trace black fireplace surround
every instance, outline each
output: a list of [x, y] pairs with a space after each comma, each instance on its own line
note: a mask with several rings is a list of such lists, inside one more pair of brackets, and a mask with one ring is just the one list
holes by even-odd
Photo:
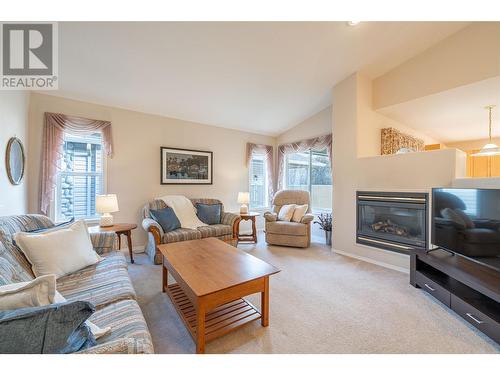
[[361, 244], [407, 254], [413, 249], [428, 249], [428, 193], [423, 193], [357, 191], [357, 223], [356, 242]]

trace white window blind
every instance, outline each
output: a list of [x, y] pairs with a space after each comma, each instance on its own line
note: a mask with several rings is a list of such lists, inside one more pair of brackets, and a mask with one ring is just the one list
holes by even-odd
[[65, 136], [63, 157], [61, 161], [61, 170], [58, 175], [56, 193], [56, 221], [62, 221], [67, 220], [73, 217], [87, 219], [96, 218], [97, 214], [95, 210], [95, 195], [104, 193], [103, 182], [104, 178], [102, 137], [100, 133], [84, 136], [75, 136], [67, 134]]
[[268, 199], [267, 164], [264, 155], [257, 155], [252, 155], [249, 168], [249, 183], [250, 203], [250, 207], [254, 208], [264, 208], [268, 206]]

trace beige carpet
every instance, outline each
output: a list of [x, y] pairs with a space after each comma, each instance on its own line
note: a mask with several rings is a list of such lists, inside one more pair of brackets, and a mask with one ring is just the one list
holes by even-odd
[[[240, 248], [280, 268], [281, 272], [271, 278], [270, 317], [270, 327], [262, 328], [259, 321], [253, 322], [241, 329], [208, 343], [206, 349], [207, 353], [500, 353], [500, 346], [495, 343], [423, 292], [409, 285], [409, 275], [332, 253], [325, 245], [315, 244], [309, 249], [296, 249], [266, 245], [261, 237], [258, 245], [240, 245]], [[128, 266], [138, 296], [138, 300], [149, 326], [157, 353], [193, 353], [195, 348], [191, 338], [166, 295], [161, 293], [161, 267], [152, 265], [144, 255], [136, 254], [136, 264]], [[261, 299], [257, 296], [250, 296], [250, 300], [258, 307]]]

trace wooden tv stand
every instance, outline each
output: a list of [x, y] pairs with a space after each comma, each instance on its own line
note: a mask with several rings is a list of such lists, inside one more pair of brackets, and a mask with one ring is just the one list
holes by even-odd
[[434, 250], [428, 253], [423, 250], [415, 250], [411, 252], [410, 284], [427, 292], [458, 314], [465, 320], [500, 344], [500, 272], [475, 262], [459, 255], [454, 255], [442, 250]]

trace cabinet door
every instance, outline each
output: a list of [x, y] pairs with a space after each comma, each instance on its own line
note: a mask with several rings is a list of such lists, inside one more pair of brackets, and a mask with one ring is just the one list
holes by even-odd
[[490, 156], [490, 176], [493, 177], [499, 177], [500, 175], [500, 155]]
[[468, 154], [467, 159], [467, 171], [469, 177], [490, 177], [490, 168], [491, 160], [490, 162], [491, 157], [487, 156], [470, 156], [480, 150], [471, 150], [466, 153]]

